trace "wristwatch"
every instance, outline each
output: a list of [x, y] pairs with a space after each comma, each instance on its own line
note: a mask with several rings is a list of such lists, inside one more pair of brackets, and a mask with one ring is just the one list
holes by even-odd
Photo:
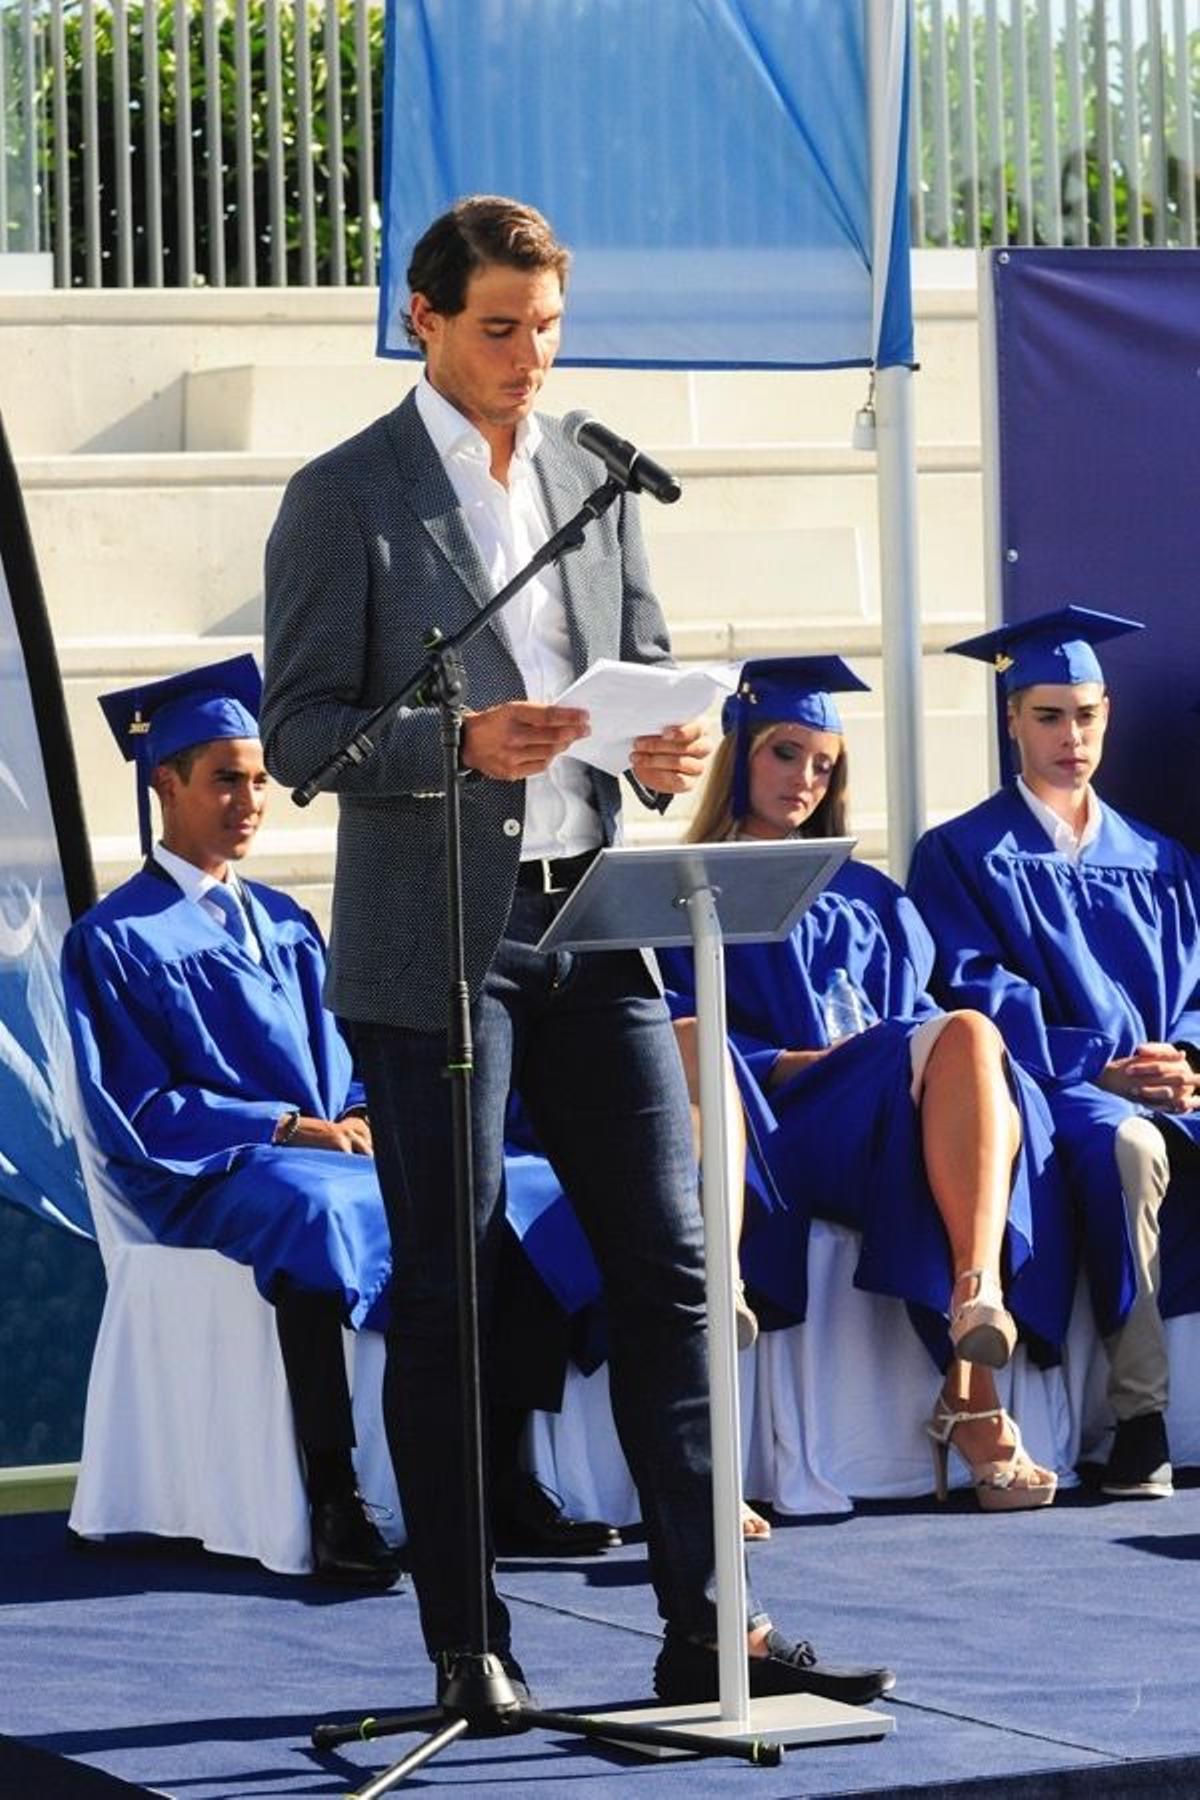
[[298, 1110], [293, 1109], [283, 1115], [276, 1126], [271, 1142], [276, 1146], [285, 1145], [294, 1137], [299, 1127], [301, 1115]]

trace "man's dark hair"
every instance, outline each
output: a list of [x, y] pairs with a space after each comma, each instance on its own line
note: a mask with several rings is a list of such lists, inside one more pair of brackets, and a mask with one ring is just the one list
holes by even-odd
[[[564, 289], [571, 253], [557, 241], [547, 220], [534, 208], [507, 197], [484, 195], [464, 198], [433, 222], [415, 246], [407, 271], [409, 291], [423, 294], [435, 311], [448, 317], [464, 311], [468, 282], [475, 272], [491, 263], [529, 271], [553, 270]], [[407, 339], [416, 346], [421, 344], [407, 311], [401, 317]]]
[[204, 742], [187, 747], [164, 758], [158, 766], [172, 769], [185, 785], [189, 782], [192, 769], [203, 751], [208, 747]]

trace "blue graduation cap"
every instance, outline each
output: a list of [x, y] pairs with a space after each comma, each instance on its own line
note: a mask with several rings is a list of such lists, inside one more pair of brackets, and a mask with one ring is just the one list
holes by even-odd
[[1003, 625], [994, 630], [949, 646], [947, 653], [967, 656], [992, 665], [1004, 696], [1036, 684], [1071, 685], [1104, 681], [1094, 645], [1111, 638], [1144, 628], [1141, 622], [1071, 604], [1033, 617]]
[[136, 764], [139, 829], [143, 854], [149, 854], [151, 846], [149, 789], [152, 772], [165, 759], [195, 745], [222, 739], [258, 739], [258, 714], [263, 684], [254, 656], [247, 654], [101, 696], [99, 703], [124, 758]]
[[836, 692], [869, 691], [869, 687], [839, 655], [761, 658], [744, 663], [735, 692], [725, 701], [720, 721], [724, 733], [737, 733], [732, 788], [732, 810], [734, 819], [743, 818], [749, 809], [749, 754], [751, 734], [761, 725], [789, 722], [840, 734], [844, 728], [833, 697]]

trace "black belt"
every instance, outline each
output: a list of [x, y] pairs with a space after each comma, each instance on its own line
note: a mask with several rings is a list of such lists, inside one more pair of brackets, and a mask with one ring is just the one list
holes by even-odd
[[518, 888], [546, 894], [567, 891], [577, 885], [593, 862], [598, 851], [592, 849], [570, 858], [525, 860], [520, 863], [517, 881]]

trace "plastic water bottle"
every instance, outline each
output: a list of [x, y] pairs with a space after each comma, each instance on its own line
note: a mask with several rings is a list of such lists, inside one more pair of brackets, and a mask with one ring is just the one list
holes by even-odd
[[839, 966], [833, 969], [822, 996], [822, 1008], [827, 1037], [831, 1046], [862, 1032], [876, 1020], [874, 1010], [854, 983], [845, 967]]

